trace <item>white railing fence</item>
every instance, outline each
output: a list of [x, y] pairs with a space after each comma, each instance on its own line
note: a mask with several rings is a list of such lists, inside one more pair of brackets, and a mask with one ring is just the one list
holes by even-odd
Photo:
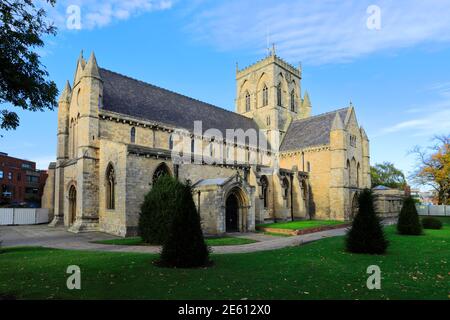
[[426, 216], [450, 216], [450, 205], [416, 205], [417, 210], [419, 215]]
[[49, 223], [49, 210], [40, 208], [36, 209], [26, 208], [0, 208], [0, 225], [28, 225], [45, 223]]

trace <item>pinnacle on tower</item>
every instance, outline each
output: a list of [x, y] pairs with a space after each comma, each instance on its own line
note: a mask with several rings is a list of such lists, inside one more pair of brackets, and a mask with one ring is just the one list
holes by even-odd
[[83, 57], [83, 50], [82, 50], [78, 59], [77, 62], [76, 70], [74, 78], [73, 86], [74, 86], [78, 83], [80, 79], [86, 64], [86, 62]]
[[308, 91], [305, 91], [305, 93], [302, 105], [303, 108], [311, 108], [311, 104]]
[[340, 116], [338, 112], [336, 112], [332, 125], [331, 130], [333, 131], [338, 130], [342, 130], [344, 129], [344, 125]]
[[367, 135], [365, 131], [361, 125], [360, 129], [361, 135], [363, 139], [367, 141], [369, 140]]
[[66, 84], [63, 90], [59, 99], [59, 102], [70, 102], [70, 99], [72, 91], [69, 81], [67, 80]]
[[84, 69], [83, 74], [85, 76], [95, 77], [100, 78], [100, 75], [98, 70], [98, 66], [94, 52], [92, 52], [87, 64], [86, 65]]

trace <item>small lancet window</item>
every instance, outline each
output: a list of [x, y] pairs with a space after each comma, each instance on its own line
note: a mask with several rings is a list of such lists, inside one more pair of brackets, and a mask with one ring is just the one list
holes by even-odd
[[281, 83], [279, 83], [277, 87], [277, 104], [278, 106], [282, 106], [282, 92]]
[[250, 95], [247, 91], [245, 97], [245, 106], [246, 112], [250, 111], [251, 107], [250, 102]]
[[113, 166], [110, 164], [108, 167], [106, 174], [106, 186], [107, 184], [106, 193], [106, 201], [107, 209], [115, 209], [115, 186], [116, 182], [115, 173]]
[[264, 106], [267, 106], [268, 104], [268, 89], [266, 85], [264, 85], [263, 92], [263, 96], [262, 103], [263, 101], [262, 105]]
[[135, 143], [136, 139], [136, 131], [135, 127], [132, 127], [131, 130], [130, 135], [130, 139], [131, 143]]

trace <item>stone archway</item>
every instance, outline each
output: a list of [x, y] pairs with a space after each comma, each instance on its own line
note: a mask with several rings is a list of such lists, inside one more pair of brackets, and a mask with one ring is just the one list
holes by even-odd
[[239, 186], [235, 186], [226, 194], [225, 201], [225, 232], [244, 232], [248, 230], [248, 213], [249, 205], [247, 197], [245, 192]]
[[68, 197], [69, 201], [69, 211], [68, 222], [69, 226], [71, 226], [75, 223], [76, 219], [77, 203], [77, 194], [76, 187], [73, 185], [71, 185], [69, 189]]
[[239, 230], [239, 203], [237, 198], [235, 194], [233, 193], [228, 196], [226, 200], [225, 211], [225, 228], [226, 232], [238, 232]]

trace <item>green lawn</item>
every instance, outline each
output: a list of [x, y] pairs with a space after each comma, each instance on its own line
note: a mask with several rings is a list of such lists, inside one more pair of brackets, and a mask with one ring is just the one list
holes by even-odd
[[332, 220], [296, 220], [298, 221], [283, 222], [264, 224], [258, 224], [257, 227], [274, 228], [279, 229], [300, 230], [317, 227], [324, 226], [332, 226], [346, 223], [347, 222]]
[[[13, 294], [19, 298], [66, 299], [189, 299], [392, 299], [448, 299], [450, 286], [449, 278], [450, 264], [450, 219], [445, 219], [445, 227], [441, 230], [426, 230], [424, 236], [400, 236], [395, 233], [395, 225], [386, 228], [391, 244], [386, 255], [380, 256], [351, 254], [344, 251], [344, 237], [328, 238], [298, 247], [291, 247], [279, 250], [244, 254], [213, 255], [214, 266], [206, 269], [187, 270], [158, 268], [152, 264], [158, 255], [130, 253], [90, 252], [37, 248], [7, 248], [0, 256], [0, 295]], [[66, 290], [66, 267], [74, 264], [81, 267], [82, 289], [73, 291]], [[382, 290], [368, 290], [365, 285], [367, 277], [366, 270], [369, 265], [377, 265], [382, 269]]]
[[[258, 242], [257, 241], [250, 239], [233, 237], [229, 236], [222, 236], [224, 237], [210, 238], [205, 238], [206, 243], [210, 246], [217, 246], [236, 245], [240, 245], [252, 243]], [[140, 237], [130, 237], [128, 238], [123, 238], [113, 239], [107, 240], [95, 241], [95, 243], [103, 244], [118, 245], [127, 245], [131, 246], [136, 245], [146, 245]]]

